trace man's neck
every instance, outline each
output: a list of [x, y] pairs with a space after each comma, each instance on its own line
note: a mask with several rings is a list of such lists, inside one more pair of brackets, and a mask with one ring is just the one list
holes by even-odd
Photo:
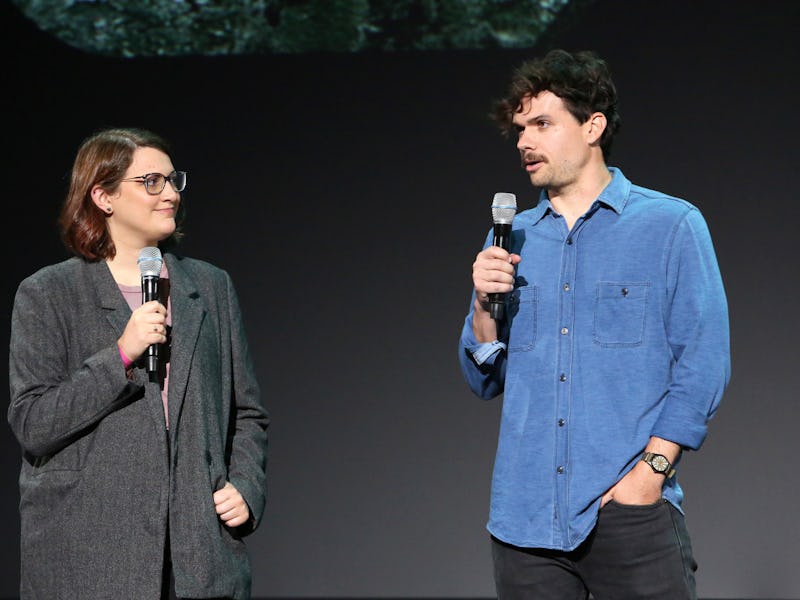
[[612, 181], [612, 176], [606, 165], [602, 163], [595, 167], [586, 170], [578, 180], [564, 187], [547, 189], [548, 197], [554, 209], [565, 218], [567, 226], [571, 230], [577, 220], [586, 213], [603, 190]]

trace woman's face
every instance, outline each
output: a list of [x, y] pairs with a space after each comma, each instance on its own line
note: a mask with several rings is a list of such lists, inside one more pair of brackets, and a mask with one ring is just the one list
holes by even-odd
[[[146, 246], [155, 246], [174, 232], [176, 227], [175, 219], [180, 201], [180, 193], [176, 192], [171, 183], [167, 181], [162, 191], [155, 195], [148, 193], [143, 179], [135, 179], [131, 181], [122, 181], [116, 193], [107, 196], [107, 203], [112, 208], [107, 221], [111, 237], [118, 250], [126, 248], [136, 251]], [[156, 173], [167, 177], [173, 172], [174, 167], [168, 155], [158, 149], [147, 147], [141, 147], [134, 150], [133, 159], [123, 179], [128, 180]]]

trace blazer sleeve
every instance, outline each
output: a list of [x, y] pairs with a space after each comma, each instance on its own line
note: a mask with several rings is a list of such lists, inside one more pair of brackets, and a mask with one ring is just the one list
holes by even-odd
[[[65, 303], [77, 295], [67, 292], [55, 277], [44, 277], [41, 273], [30, 277], [21, 283], [16, 294], [12, 314], [9, 365], [10, 402], [7, 415], [12, 430], [25, 452], [35, 457], [54, 455], [111, 412], [141, 396], [144, 388], [127, 379], [115, 341], [104, 344], [97, 338], [99, 334], [91, 323], [81, 325]], [[99, 340], [95, 349], [79, 357], [77, 335]]]
[[242, 495], [248, 505], [251, 515], [250, 526], [244, 526], [244, 535], [256, 529], [263, 518], [266, 501], [266, 477], [269, 415], [261, 403], [259, 385], [257, 381], [244, 329], [241, 310], [231, 278], [226, 273], [226, 281], [231, 331], [234, 406], [235, 410], [232, 435], [229, 440], [230, 456], [228, 479]]

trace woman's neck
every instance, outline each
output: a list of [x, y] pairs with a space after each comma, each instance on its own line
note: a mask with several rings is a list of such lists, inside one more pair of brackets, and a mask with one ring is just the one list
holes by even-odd
[[114, 279], [117, 284], [135, 286], [141, 284], [141, 274], [138, 262], [140, 248], [136, 249], [135, 248], [118, 248], [115, 256], [106, 260], [108, 266]]

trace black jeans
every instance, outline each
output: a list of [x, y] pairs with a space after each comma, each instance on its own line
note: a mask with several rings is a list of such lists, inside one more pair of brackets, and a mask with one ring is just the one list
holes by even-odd
[[690, 541], [683, 515], [668, 502], [661, 500], [657, 504], [642, 506], [621, 505], [611, 501], [600, 511], [597, 525], [587, 539], [573, 552], [565, 552], [542, 549], [520, 548], [492, 538], [492, 551], [496, 589], [499, 600], [586, 600], [590, 596], [596, 600], [696, 600], [694, 573], [697, 567], [693, 557]]

